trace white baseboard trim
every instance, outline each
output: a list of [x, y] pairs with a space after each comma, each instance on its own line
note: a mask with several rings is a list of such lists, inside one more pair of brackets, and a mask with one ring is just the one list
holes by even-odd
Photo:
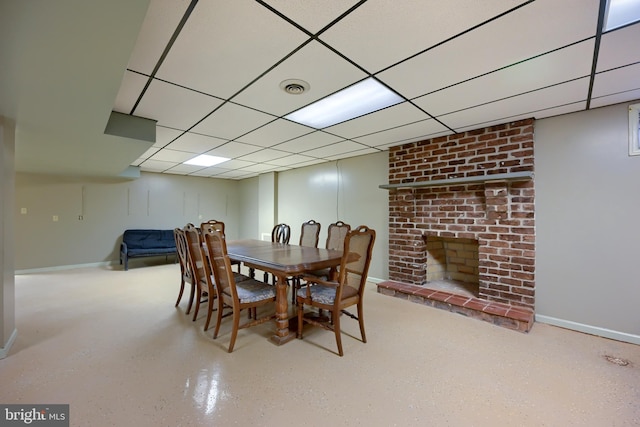
[[5, 358], [8, 354], [17, 336], [17, 329], [14, 328], [14, 329], [12, 333], [4, 347], [0, 348], [0, 359], [1, 359]]
[[370, 277], [367, 277], [367, 282], [370, 282], [376, 284], [376, 285], [385, 281], [384, 279], [380, 279], [372, 277], [368, 276]]
[[66, 270], [82, 268], [95, 267], [104, 267], [118, 264], [118, 261], [107, 261], [105, 262], [90, 263], [84, 264], [70, 265], [56, 266], [40, 268], [19, 270], [15, 270], [15, 274], [18, 275], [36, 273], [44, 273], [48, 272]]
[[593, 326], [547, 316], [535, 314], [535, 320], [538, 322], [544, 323], [572, 330], [615, 340], [640, 345], [640, 336]]

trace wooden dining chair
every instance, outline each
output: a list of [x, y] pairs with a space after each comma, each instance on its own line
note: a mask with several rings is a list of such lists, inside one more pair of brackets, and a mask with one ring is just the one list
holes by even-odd
[[[249, 279], [238, 282], [235, 280], [227, 250], [224, 234], [213, 230], [203, 235], [208, 253], [218, 295], [218, 306], [217, 321], [213, 337], [215, 340], [218, 335], [222, 319], [225, 315], [232, 315], [232, 330], [228, 353], [233, 352], [238, 330], [260, 324], [275, 318], [275, 311], [258, 318], [256, 309], [273, 302], [275, 309], [276, 291], [274, 287], [254, 279]], [[241, 311], [245, 309], [253, 312], [253, 320], [240, 324]], [[223, 310], [232, 310], [223, 316]]]
[[196, 295], [195, 301], [196, 303], [192, 321], [196, 320], [198, 315], [201, 303], [207, 301], [207, 319], [205, 323], [204, 330], [208, 329], [212, 313], [215, 307], [214, 302], [216, 298], [216, 293], [215, 289], [207, 278], [206, 266], [205, 265], [206, 260], [203, 256], [203, 244], [201, 232], [192, 224], [187, 224], [184, 229], [187, 244], [190, 263], [195, 285]]
[[185, 314], [189, 314], [192, 307], [195, 291], [195, 282], [191, 270], [186, 239], [184, 231], [180, 228], [174, 228], [174, 234], [180, 267], [180, 276], [181, 280], [179, 294], [175, 304], [175, 308], [180, 304], [184, 291], [186, 285], [189, 284], [190, 290], [188, 305]]
[[289, 244], [290, 240], [291, 233], [290, 226], [284, 223], [281, 223], [274, 226], [272, 230], [271, 237], [271, 241], [276, 243]]
[[344, 245], [344, 240], [346, 236], [351, 229], [350, 225], [342, 221], [338, 221], [329, 225], [328, 230], [327, 238], [325, 248], [333, 250], [342, 250]]
[[[208, 230], [214, 229], [219, 231], [225, 235], [225, 223], [218, 220], [212, 219], [205, 222], [201, 223], [200, 227], [201, 233], [205, 233]], [[237, 273], [241, 273], [241, 263], [238, 261], [232, 261], [232, 265], [237, 266]]]
[[299, 242], [300, 246], [314, 247], [318, 246], [321, 224], [312, 219], [311, 220], [304, 222], [301, 227], [301, 233]]
[[[284, 223], [281, 223], [274, 226], [271, 233], [271, 242], [276, 243], [289, 244], [291, 235], [291, 231], [290, 226]], [[269, 272], [264, 272], [263, 282], [269, 283]], [[275, 284], [275, 276], [272, 275], [271, 282], [273, 284]], [[254, 273], [251, 269], [250, 271], [250, 277]]]
[[213, 219], [202, 223], [201, 222], [200, 228], [202, 233], [206, 230], [214, 229], [219, 231], [223, 233], [224, 235], [225, 231], [225, 224], [224, 222]]
[[[297, 290], [298, 318], [297, 338], [303, 339], [303, 323], [308, 323], [334, 332], [338, 349], [338, 354], [343, 357], [343, 351], [341, 339], [340, 318], [342, 313], [358, 320], [363, 344], [366, 343], [366, 338], [363, 315], [363, 296], [376, 235], [375, 231], [366, 226], [362, 225], [347, 234], [344, 240], [342, 260], [339, 269], [338, 279], [335, 281], [325, 280], [309, 275], [304, 275], [305, 286]], [[304, 310], [305, 305], [321, 310], [326, 310], [330, 312], [330, 318], [326, 319], [321, 316], [314, 317], [305, 315]], [[352, 305], [357, 305], [357, 316], [345, 310]]]
[[[342, 221], [338, 221], [328, 226], [328, 232], [325, 247], [326, 249], [335, 250], [342, 250], [344, 245], [344, 239], [351, 229], [350, 225]], [[331, 269], [325, 269], [319, 270], [308, 273], [309, 274], [321, 278], [330, 279]]]
[[[314, 247], [318, 246], [321, 224], [312, 219], [311, 220], [304, 222], [301, 227], [301, 231], [299, 243], [300, 246]], [[296, 292], [301, 286], [301, 276], [296, 276], [291, 278], [293, 289], [291, 293], [291, 300], [292, 304], [296, 304]]]

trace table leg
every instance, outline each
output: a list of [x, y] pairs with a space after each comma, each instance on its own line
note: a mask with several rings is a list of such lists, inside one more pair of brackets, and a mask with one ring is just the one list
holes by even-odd
[[277, 345], [281, 345], [286, 343], [295, 338], [295, 334], [289, 332], [289, 326], [288, 309], [287, 286], [286, 276], [276, 275], [276, 334], [270, 337], [271, 342]]

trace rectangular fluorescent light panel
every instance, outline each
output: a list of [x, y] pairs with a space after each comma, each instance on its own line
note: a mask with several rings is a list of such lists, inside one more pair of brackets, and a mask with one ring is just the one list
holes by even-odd
[[608, 0], [604, 28], [605, 32], [635, 22], [640, 21], [640, 0]]
[[201, 166], [208, 167], [222, 163], [231, 160], [228, 158], [220, 157], [203, 154], [184, 162], [184, 164]]
[[318, 129], [322, 129], [402, 102], [404, 99], [373, 78], [369, 78], [285, 116], [286, 119]]

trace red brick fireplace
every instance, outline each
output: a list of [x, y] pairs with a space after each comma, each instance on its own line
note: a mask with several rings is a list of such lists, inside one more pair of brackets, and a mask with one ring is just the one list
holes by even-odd
[[[378, 285], [379, 292], [446, 309], [523, 331], [528, 331], [532, 324], [535, 305], [535, 233], [534, 146], [533, 119], [519, 121], [403, 145], [391, 148], [389, 156], [389, 184], [381, 187], [389, 190], [389, 281]], [[438, 284], [444, 281], [452, 284], [444, 290]]]

